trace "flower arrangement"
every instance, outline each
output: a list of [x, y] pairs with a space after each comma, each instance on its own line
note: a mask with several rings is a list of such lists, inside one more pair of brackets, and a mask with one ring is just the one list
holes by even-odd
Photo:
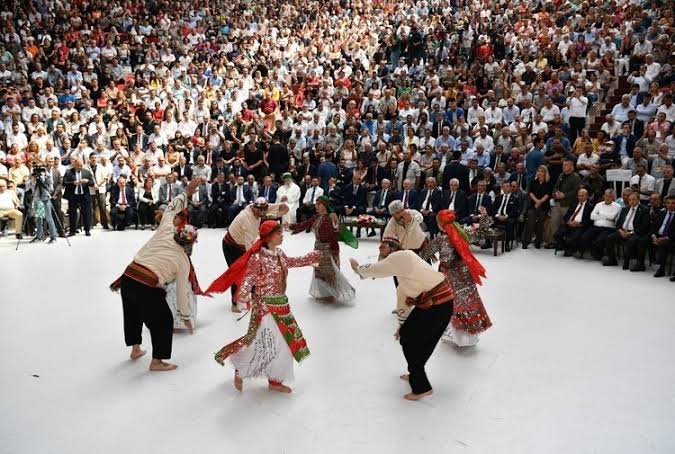
[[175, 235], [177, 239], [180, 243], [193, 243], [197, 241], [198, 233], [198, 229], [192, 225], [186, 224], [180, 228], [176, 229]]
[[374, 223], [376, 222], [376, 218], [372, 215], [362, 214], [363, 215], [359, 215], [356, 219], [356, 222], [360, 224], [369, 224]]

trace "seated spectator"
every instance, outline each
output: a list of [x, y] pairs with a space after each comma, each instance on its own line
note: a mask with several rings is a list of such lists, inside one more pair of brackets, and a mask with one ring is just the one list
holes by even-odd
[[467, 216], [460, 221], [461, 224], [473, 224], [478, 222], [479, 218], [479, 207], [483, 207], [486, 209], [487, 213], [491, 215], [492, 211], [492, 200], [486, 190], [486, 185], [485, 181], [478, 181], [476, 188], [476, 193], [470, 196], [468, 200], [467, 212]]
[[413, 208], [417, 206], [418, 198], [418, 194], [416, 190], [412, 186], [412, 181], [409, 179], [404, 179], [401, 191], [399, 191], [397, 195], [397, 199], [401, 201], [403, 205], [404, 209]]
[[[675, 197], [669, 195], [665, 200], [665, 209], [660, 212], [658, 217], [654, 221], [651, 226], [651, 242], [656, 250], [656, 261], [658, 268], [653, 277], [665, 277], [665, 269], [667, 256], [675, 251]], [[671, 276], [671, 281], [675, 281]]]
[[666, 197], [671, 196], [675, 196], [675, 184], [673, 184], [673, 175], [674, 171], [672, 166], [666, 166], [663, 170], [663, 178], [658, 179], [655, 184], [655, 192], [661, 195], [661, 196], [664, 201]]
[[120, 175], [117, 180], [116, 185], [112, 187], [110, 196], [111, 210], [111, 222], [113, 230], [123, 231], [127, 227], [136, 222], [135, 215], [136, 200], [133, 189], [127, 183], [126, 176]]
[[583, 258], [584, 251], [581, 247], [582, 243], [581, 239], [592, 225], [591, 214], [593, 211], [594, 206], [589, 200], [589, 192], [583, 188], [578, 190], [576, 203], [570, 206], [567, 212], [563, 218], [564, 223], [559, 227], [554, 237], [558, 248], [564, 250], [564, 256], [568, 257], [573, 255], [577, 258]]
[[300, 206], [297, 211], [296, 219], [298, 223], [313, 216], [315, 213], [315, 204], [318, 197], [322, 196], [324, 191], [320, 186], [320, 179], [317, 177], [311, 177], [311, 187], [307, 189], [307, 190]]
[[241, 175], [236, 178], [236, 183], [230, 190], [229, 200], [232, 202], [228, 209], [228, 226], [239, 212], [252, 202], [253, 198], [251, 188], [245, 185], [245, 181], [244, 176]]
[[14, 221], [14, 228], [17, 239], [22, 239], [22, 231], [24, 215], [20, 210], [21, 204], [15, 192], [15, 191], [8, 189], [8, 185], [7, 181], [0, 179], [0, 218], [7, 217]]
[[200, 178], [200, 183], [197, 190], [188, 201], [188, 211], [190, 224], [194, 225], [195, 227], [200, 228], [207, 220], [209, 201], [209, 189], [207, 185], [207, 177], [203, 174]]
[[613, 233], [607, 236], [605, 244], [605, 255], [602, 260], [604, 266], [617, 266], [616, 251], [617, 246], [623, 246], [624, 250], [623, 269], [626, 270], [630, 268], [631, 271], [645, 271], [644, 261], [649, 240], [649, 218], [648, 209], [641, 205], [638, 193], [632, 192], [629, 197], [629, 205], [623, 208], [617, 221], [617, 230]]
[[[357, 175], [352, 176], [352, 183], [343, 187], [341, 195], [341, 206], [336, 207], [336, 212], [341, 215], [346, 216], [357, 216], [365, 213], [367, 207], [366, 192], [366, 188], [361, 185], [361, 178]], [[361, 233], [360, 227], [357, 231], [357, 237], [360, 237]]]
[[505, 241], [505, 251], [510, 252], [510, 243], [514, 237], [515, 226], [519, 213], [519, 204], [516, 196], [511, 194], [511, 185], [507, 182], [502, 183], [501, 190], [501, 194], [496, 197], [493, 206], [494, 210], [494, 220], [493, 227], [504, 230], [506, 234]]
[[216, 178], [216, 182], [212, 184], [211, 189], [211, 204], [210, 204], [208, 221], [209, 227], [214, 228], [225, 227], [227, 222], [227, 211], [230, 204], [229, 195], [230, 197], [230, 188], [225, 182], [225, 174], [219, 173]]
[[157, 191], [152, 178], [147, 178], [144, 182], [138, 193], [138, 221], [142, 230], [145, 230], [147, 224], [150, 226], [151, 230], [155, 230], [155, 212], [157, 209], [157, 203], [159, 199], [158, 191]]
[[448, 209], [455, 212], [456, 219], [460, 220], [465, 218], [468, 214], [468, 198], [466, 193], [460, 189], [459, 179], [454, 178], [450, 180], [448, 190], [443, 191], [442, 209]]
[[438, 227], [436, 221], [436, 214], [442, 209], [443, 197], [442, 190], [437, 187], [436, 180], [432, 177], [427, 177], [425, 188], [421, 191], [418, 204], [415, 208], [422, 214], [423, 219], [431, 238], [434, 238], [438, 231]]
[[651, 195], [655, 190], [656, 180], [653, 176], [646, 173], [647, 166], [644, 164], [638, 164], [636, 167], [636, 174], [631, 178], [630, 183], [631, 187], [639, 196], [641, 203], [647, 204]]

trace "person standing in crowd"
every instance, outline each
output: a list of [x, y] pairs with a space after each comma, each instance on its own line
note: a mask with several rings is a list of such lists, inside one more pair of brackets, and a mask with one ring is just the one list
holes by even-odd
[[552, 198], [553, 202], [550, 214], [548, 238], [548, 244], [547, 248], [554, 248], [554, 235], [560, 226], [567, 211], [570, 205], [574, 203], [581, 181], [579, 175], [574, 170], [574, 161], [570, 160], [564, 160], [562, 172], [559, 176], [553, 188]]
[[278, 188], [276, 195], [279, 202], [284, 204], [288, 207], [288, 211], [282, 217], [282, 222], [292, 224], [296, 222], [296, 216], [301, 196], [301, 191], [298, 185], [293, 180], [291, 173], [286, 172], [282, 175], [283, 185]]
[[185, 249], [190, 249], [196, 239], [196, 231], [185, 226], [179, 229], [181, 219], [176, 215], [186, 208], [188, 199], [197, 189], [199, 181], [195, 179], [186, 187], [186, 192], [178, 196], [166, 209], [159, 227], [150, 239], [136, 254], [133, 260], [123, 273], [110, 287], [112, 291], [121, 291], [124, 319], [125, 344], [131, 348], [130, 358], [136, 360], [147, 353], [141, 348], [143, 324], [149, 329], [152, 343], [152, 359], [149, 367], [151, 371], [173, 371], [178, 366], [164, 361], [171, 357], [174, 320], [166, 300], [166, 292], [163, 287], [169, 283], [175, 281], [178, 306], [177, 316], [183, 321], [188, 329], [192, 330], [190, 306], [188, 300], [188, 285], [194, 289], [198, 288], [192, 269], [191, 261]]
[[32, 204], [33, 211], [36, 219], [36, 236], [30, 241], [32, 242], [44, 240], [44, 222], [47, 222], [50, 239], [48, 244], [53, 244], [56, 240], [57, 234], [51, 200], [53, 191], [53, 184], [50, 172], [45, 169], [37, 175], [33, 174], [27, 185], [27, 189], [32, 190], [33, 195]]
[[443, 273], [436, 271], [426, 262], [411, 250], [403, 250], [401, 242], [397, 238], [385, 236], [379, 247], [381, 260], [371, 264], [360, 265], [354, 258], [350, 259], [352, 269], [363, 279], [369, 278], [398, 277], [399, 283], [396, 291], [397, 311], [400, 327], [396, 335], [399, 339], [408, 367], [408, 374], [401, 375], [401, 379], [408, 381], [412, 391], [404, 395], [405, 399], [414, 401], [434, 394], [425, 370], [425, 366], [449, 323], [453, 312], [454, 291]]
[[229, 358], [234, 366], [234, 386], [239, 391], [243, 391], [243, 379], [263, 376], [268, 379], [269, 390], [285, 393], [291, 393], [292, 389], [283, 383], [293, 380], [293, 361], [302, 362], [310, 353], [303, 335], [290, 309], [286, 292], [289, 268], [309, 266], [318, 264], [321, 251], [314, 251], [300, 257], [289, 257], [279, 248], [283, 240], [283, 226], [275, 221], [268, 220], [262, 223], [255, 233], [259, 237], [244, 254], [233, 263], [227, 271], [210, 286], [211, 292], [222, 292], [233, 286], [240, 288], [236, 293], [238, 301], [250, 308], [251, 316], [247, 334], [221, 348], [215, 355], [215, 360], [222, 365]]
[[79, 159], [75, 159], [72, 163], [72, 168], [65, 172], [63, 183], [65, 187], [65, 197], [68, 201], [69, 205], [68, 209], [69, 215], [69, 236], [74, 236], [78, 228], [78, 213], [86, 236], [90, 236], [91, 218], [90, 192], [89, 189], [95, 185], [94, 177], [89, 170], [83, 168], [83, 162]]

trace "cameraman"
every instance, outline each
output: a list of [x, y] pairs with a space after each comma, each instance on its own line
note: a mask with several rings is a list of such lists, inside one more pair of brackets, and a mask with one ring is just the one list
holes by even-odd
[[31, 188], [33, 192], [32, 205], [32, 211], [35, 213], [37, 230], [36, 235], [30, 242], [34, 242], [40, 240], [44, 240], [44, 221], [46, 217], [49, 230], [50, 239], [49, 244], [56, 242], [57, 233], [52, 211], [52, 204], [51, 199], [53, 191], [53, 182], [51, 174], [45, 167], [35, 167], [30, 179], [27, 184], [27, 190]]

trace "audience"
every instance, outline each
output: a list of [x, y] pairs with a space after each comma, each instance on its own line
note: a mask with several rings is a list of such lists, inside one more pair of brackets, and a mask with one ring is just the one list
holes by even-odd
[[[52, 179], [52, 201], [58, 234], [102, 227], [154, 226], [166, 207], [193, 176], [202, 180], [188, 207], [191, 223], [221, 228], [257, 196], [292, 205], [284, 221], [310, 215], [318, 192], [328, 195], [341, 215], [354, 217], [366, 213], [386, 219], [388, 202], [397, 198], [408, 208], [421, 210], [430, 237], [436, 233], [435, 213], [444, 208], [454, 208], [461, 223], [475, 223], [481, 205], [493, 219], [493, 228], [505, 230], [508, 250], [515, 239], [582, 257], [586, 250], [609, 265], [617, 263], [617, 246], [622, 245], [629, 269], [642, 271], [646, 255], [658, 257], [661, 276], [674, 249], [669, 235], [674, 151], [672, 5], [666, 1], [589, 3], [408, 1], [402, 4], [384, 0], [331, 1], [297, 0], [272, 4], [252, 1], [178, 3], [165, 0], [62, 3], [46, 0], [2, 4], [4, 32], [0, 38], [0, 218], [18, 235], [45, 232], [34, 213], [32, 174], [46, 167]], [[619, 204], [613, 200], [617, 171], [624, 169], [634, 174]]]

